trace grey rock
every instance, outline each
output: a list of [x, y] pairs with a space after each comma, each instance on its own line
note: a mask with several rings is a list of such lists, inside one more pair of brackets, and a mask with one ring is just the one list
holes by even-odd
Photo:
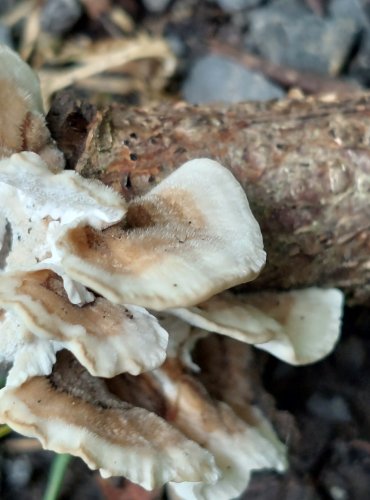
[[18, 0], [1, 0], [0, 3], [0, 14], [3, 14], [8, 11], [16, 5], [17, 1]]
[[264, 58], [275, 63], [301, 70], [311, 71], [321, 74], [337, 75], [341, 70], [359, 34], [359, 27], [357, 21], [349, 17], [319, 17], [310, 11], [301, 3], [296, 0], [278, 0], [267, 7], [257, 9], [250, 13], [249, 20], [249, 31], [245, 39], [246, 48], [260, 55]]
[[363, 3], [359, 0], [331, 0], [328, 5], [327, 13], [329, 17], [336, 18], [344, 18], [351, 19], [355, 22], [357, 26], [361, 27], [365, 27], [369, 25], [369, 21], [366, 16]]
[[232, 13], [240, 11], [246, 9], [248, 9], [256, 7], [261, 4], [263, 0], [216, 0], [216, 3], [222, 8], [224, 12], [233, 14]]
[[369, 23], [370, 21], [370, 0], [357, 0], [361, 5], [364, 11], [366, 16], [366, 19]]
[[32, 466], [29, 457], [24, 455], [19, 455], [21, 456], [15, 457], [11, 460], [7, 459], [5, 462], [5, 469], [7, 474], [7, 478], [13, 487], [20, 488], [26, 486], [29, 482], [32, 472]]
[[164, 11], [168, 6], [170, 4], [171, 0], [143, 0], [143, 3], [146, 9], [151, 12], [155, 13], [159, 13]]
[[174, 32], [167, 34], [165, 37], [166, 41], [168, 44], [173, 53], [179, 58], [185, 57], [186, 53], [186, 47], [185, 43], [180, 36], [179, 36], [175, 33]]
[[192, 68], [190, 73], [183, 86], [182, 90], [184, 98], [191, 103], [197, 104], [213, 102], [233, 102], [276, 99], [284, 96], [284, 92], [278, 87], [271, 83], [258, 73], [249, 70], [241, 66], [235, 62], [223, 56], [211, 55], [207, 55], [196, 62]]
[[307, 407], [310, 412], [317, 417], [330, 421], [339, 422], [348, 422], [352, 419], [350, 410], [346, 401], [341, 396], [337, 395], [327, 396], [319, 393], [315, 393], [307, 400]]
[[2, 24], [0, 24], [0, 43], [7, 45], [12, 48], [13, 48], [13, 43], [11, 34], [11, 30], [6, 26]]
[[79, 19], [82, 13], [82, 9], [79, 0], [47, 0], [47, 1], [42, 11], [41, 20], [41, 26], [44, 31], [57, 35], [61, 35], [69, 30]]

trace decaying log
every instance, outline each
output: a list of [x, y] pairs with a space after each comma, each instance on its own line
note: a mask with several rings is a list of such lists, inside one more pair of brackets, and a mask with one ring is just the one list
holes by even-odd
[[261, 226], [269, 261], [261, 276], [249, 288], [288, 288], [312, 285], [337, 286], [343, 289], [352, 303], [370, 303], [370, 94], [339, 102], [325, 102], [312, 99], [269, 103], [246, 103], [229, 106], [193, 106], [182, 103], [161, 105], [145, 109], [113, 105], [98, 112], [94, 107], [76, 102], [67, 94], [61, 94], [54, 102], [48, 118], [52, 133], [66, 156], [69, 165], [85, 176], [98, 178], [130, 198], [145, 192], [185, 161], [198, 157], [214, 158], [229, 168], [241, 183], [247, 194], [254, 213]]

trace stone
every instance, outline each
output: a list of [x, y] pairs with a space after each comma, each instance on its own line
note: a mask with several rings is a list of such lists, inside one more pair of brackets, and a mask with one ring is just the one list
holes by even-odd
[[41, 26], [44, 32], [45, 31], [55, 35], [61, 35], [69, 30], [79, 19], [82, 13], [82, 9], [79, 0], [48, 0], [43, 8], [41, 16]]
[[336, 18], [349, 18], [353, 20], [359, 27], [365, 27], [369, 21], [366, 17], [366, 13], [364, 9], [365, 5], [363, 0], [331, 0], [328, 5], [327, 13], [329, 17]]
[[143, 0], [144, 5], [147, 10], [153, 13], [160, 13], [164, 11], [168, 6], [170, 4], [171, 0]]
[[198, 59], [192, 68], [189, 75], [185, 81], [182, 90], [184, 98], [189, 102], [195, 104], [199, 104], [213, 102], [233, 102], [276, 99], [283, 97], [284, 93], [281, 88], [271, 83], [260, 74], [247, 69], [230, 59], [223, 56], [213, 55], [208, 55]]
[[216, 2], [223, 11], [231, 14], [242, 10], [247, 9], [253, 8], [261, 4], [263, 0], [216, 0]]
[[3, 14], [7, 12], [16, 6], [17, 0], [1, 0], [0, 3], [0, 14]]
[[32, 463], [30, 459], [27, 455], [20, 455], [13, 458], [12, 460], [8, 459], [5, 460], [5, 470], [7, 474], [7, 479], [12, 486], [17, 488], [21, 488], [26, 486], [29, 482], [31, 477], [32, 471]]
[[266, 7], [257, 9], [251, 12], [249, 16], [249, 31], [246, 36], [245, 41], [246, 48], [269, 61], [303, 71], [309, 71], [324, 75], [328, 74], [334, 76], [339, 74], [345, 64], [359, 33], [358, 23], [355, 18], [342, 16], [324, 17], [317, 16], [304, 5], [296, 0], [279, 0]]
[[13, 48], [13, 42], [10, 28], [0, 23], [0, 43], [3, 44], [7, 45], [12, 48]]
[[341, 396], [337, 395], [326, 396], [320, 393], [315, 393], [307, 400], [307, 408], [313, 415], [322, 419], [338, 422], [347, 422], [351, 421], [352, 417], [347, 403]]

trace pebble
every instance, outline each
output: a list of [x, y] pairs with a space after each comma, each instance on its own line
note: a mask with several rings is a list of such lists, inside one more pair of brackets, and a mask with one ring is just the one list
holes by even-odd
[[14, 457], [13, 459], [6, 459], [5, 464], [5, 468], [7, 479], [12, 486], [12, 487], [19, 488], [25, 487], [29, 482], [31, 477], [32, 471], [32, 466], [29, 457], [22, 455]]
[[147, 10], [153, 13], [160, 13], [164, 11], [168, 6], [170, 4], [171, 0], [143, 0], [144, 5]]
[[321, 74], [337, 75], [343, 67], [359, 33], [358, 23], [354, 18], [341, 16], [323, 17], [317, 16], [302, 3], [297, 0], [277, 0], [266, 7], [257, 9], [251, 12], [249, 16], [249, 30], [245, 38], [245, 46], [249, 50], [272, 62], [297, 69], [315, 72]]
[[11, 32], [10, 28], [0, 23], [0, 43], [7, 45], [12, 48], [13, 48], [13, 43], [12, 39]]
[[223, 11], [230, 14], [246, 9], [254, 8], [261, 4], [263, 0], [216, 0], [216, 2]]
[[230, 103], [244, 101], [264, 100], [277, 99], [283, 97], [284, 93], [282, 89], [270, 82], [258, 73], [248, 70], [232, 60], [223, 56], [213, 55], [208, 55], [199, 59], [193, 66], [183, 86], [182, 91], [185, 100], [191, 103], [196, 104], [215, 102], [225, 102]]
[[176, 57], [180, 59], [179, 63], [181, 62], [181, 58], [187, 57], [186, 56], [187, 50], [185, 43], [180, 36], [173, 32], [171, 32], [165, 35], [165, 39], [173, 53], [174, 53]]
[[0, 14], [3, 14], [16, 6], [17, 0], [1, 0], [0, 3]]
[[79, 0], [47, 0], [42, 11], [41, 20], [41, 26], [44, 31], [56, 35], [61, 35], [69, 30], [79, 19], [82, 13], [82, 9]]
[[350, 18], [360, 27], [364, 27], [369, 24], [369, 19], [367, 19], [365, 10], [364, 9], [365, 0], [331, 0], [328, 5], [327, 14], [329, 17], [336, 18]]
[[307, 400], [307, 407], [310, 412], [317, 417], [327, 420], [337, 422], [348, 422], [352, 419], [349, 407], [346, 402], [341, 396], [335, 395], [327, 396], [320, 393], [315, 393]]

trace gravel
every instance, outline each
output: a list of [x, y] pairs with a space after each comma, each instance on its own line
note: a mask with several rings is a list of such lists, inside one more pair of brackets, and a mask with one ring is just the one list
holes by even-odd
[[245, 9], [249, 9], [257, 6], [261, 4], [263, 0], [216, 0], [216, 3], [222, 8], [224, 12], [233, 14], [232, 13], [240, 11]]
[[169, 5], [171, 2], [171, 0], [143, 0], [143, 3], [145, 7], [149, 12], [156, 13], [160, 13], [164, 11]]
[[245, 45], [247, 49], [260, 55], [269, 61], [294, 68], [298, 70], [309, 71], [321, 74], [338, 75], [343, 68], [359, 34], [359, 25], [357, 20], [353, 17], [338, 15], [330, 17], [321, 17], [316, 15], [296, 0], [275, 1], [268, 6], [251, 12], [249, 18], [249, 30], [245, 38]]
[[280, 88], [270, 82], [258, 73], [247, 69], [232, 60], [222, 56], [212, 55], [208, 55], [197, 60], [192, 67], [189, 75], [184, 83], [182, 90], [184, 98], [190, 103], [199, 104], [213, 102], [232, 102], [260, 100], [268, 100], [282, 97], [284, 93]]
[[41, 22], [42, 29], [45, 31], [55, 35], [61, 35], [69, 30], [79, 19], [82, 13], [82, 9], [79, 0], [48, 0], [45, 5], [42, 11]]

